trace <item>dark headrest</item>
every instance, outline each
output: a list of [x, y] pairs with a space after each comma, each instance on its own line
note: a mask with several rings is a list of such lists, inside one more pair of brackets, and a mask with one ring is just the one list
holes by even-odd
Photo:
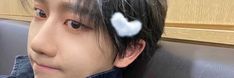
[[12, 69], [14, 63], [14, 59], [16, 55], [26, 55], [27, 47], [27, 35], [28, 31], [29, 23], [20, 21], [6, 20], [1, 20], [0, 18], [0, 58], [0, 74], [9, 74]]
[[161, 46], [156, 52], [150, 61], [146, 64], [142, 63], [137, 63], [139, 64], [134, 66], [135, 69], [132, 69], [127, 72], [127, 78], [234, 78], [234, 49], [230, 48], [226, 48], [209, 46], [192, 44], [184, 43], [171, 42], [165, 41], [161, 41], [160, 44]]

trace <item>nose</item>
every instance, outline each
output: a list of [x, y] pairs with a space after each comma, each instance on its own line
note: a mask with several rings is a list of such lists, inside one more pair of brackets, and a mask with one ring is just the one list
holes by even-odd
[[54, 33], [55, 33], [52, 26], [54, 25], [51, 23], [44, 23], [44, 24], [34, 36], [35, 37], [31, 38], [30, 46], [32, 50], [33, 51], [38, 54], [43, 55], [50, 57], [52, 57], [56, 56], [57, 52], [57, 51]]

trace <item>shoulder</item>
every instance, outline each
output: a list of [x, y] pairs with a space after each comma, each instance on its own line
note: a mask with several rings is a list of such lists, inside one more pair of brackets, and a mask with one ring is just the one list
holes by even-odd
[[32, 68], [29, 60], [28, 56], [17, 56], [15, 60], [14, 66], [12, 71], [10, 72], [12, 73], [8, 76], [4, 75], [0, 75], [0, 78], [33, 78], [34, 77]]
[[17, 78], [15, 77], [4, 75], [0, 75], [0, 78]]
[[9, 76], [4, 75], [0, 75], [0, 78], [7, 78]]

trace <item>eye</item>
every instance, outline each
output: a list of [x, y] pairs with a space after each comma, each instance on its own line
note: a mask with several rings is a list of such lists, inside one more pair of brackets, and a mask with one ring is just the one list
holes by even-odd
[[47, 17], [46, 13], [42, 10], [38, 8], [33, 9], [35, 10], [35, 16], [42, 18], [47, 18]]
[[84, 26], [84, 25], [76, 21], [72, 20], [68, 20], [64, 23], [69, 27], [74, 29], [78, 29], [82, 26]]

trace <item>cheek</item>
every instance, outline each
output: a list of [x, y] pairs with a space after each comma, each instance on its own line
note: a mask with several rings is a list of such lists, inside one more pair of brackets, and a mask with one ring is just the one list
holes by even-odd
[[99, 72], [107, 70], [112, 68], [113, 67], [112, 62], [113, 64], [113, 57], [114, 55], [112, 51], [112, 48], [107, 46], [112, 45], [108, 42], [100, 41], [100, 44], [97, 40], [94, 32], [87, 32], [84, 34], [79, 34], [74, 35], [61, 33], [62, 36], [63, 34], [63, 38], [58, 38], [58, 46], [59, 48], [58, 57], [61, 63], [63, 63], [64, 68], [65, 66], [65, 72], [66, 70], [71, 73], [69, 74], [76, 72], [80, 74], [86, 75], [93, 74], [96, 72]]

